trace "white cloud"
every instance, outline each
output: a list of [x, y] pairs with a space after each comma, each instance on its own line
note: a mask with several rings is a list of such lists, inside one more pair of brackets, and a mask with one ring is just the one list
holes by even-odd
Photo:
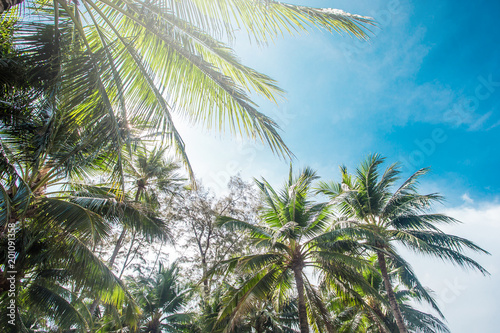
[[474, 200], [470, 197], [468, 193], [464, 193], [461, 197], [462, 199], [465, 203], [470, 204], [474, 203]]
[[445, 213], [460, 220], [462, 224], [443, 227], [445, 232], [463, 237], [473, 241], [480, 246], [490, 252], [491, 256], [485, 255], [469, 254], [490, 272], [491, 276], [483, 276], [477, 272], [464, 270], [439, 260], [418, 256], [405, 252], [408, 260], [413, 266], [422, 283], [434, 290], [437, 299], [445, 315], [450, 328], [453, 333], [463, 333], [478, 332], [485, 333], [498, 331], [496, 322], [500, 292], [498, 288], [500, 281], [500, 243], [498, 239], [500, 232], [500, 206], [498, 202], [484, 204], [476, 204], [472, 207], [468, 204], [458, 207], [445, 210]]

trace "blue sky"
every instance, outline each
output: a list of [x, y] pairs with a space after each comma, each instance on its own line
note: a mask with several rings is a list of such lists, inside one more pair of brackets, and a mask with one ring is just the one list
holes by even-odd
[[[372, 1], [345, 1], [308, 1], [307, 5], [338, 8], [353, 13], [374, 17], [379, 23], [370, 41], [365, 42], [317, 31], [278, 40], [264, 49], [247, 43], [242, 38], [234, 47], [244, 63], [275, 78], [287, 92], [286, 99], [277, 105], [258, 99], [260, 110], [274, 118], [281, 125], [283, 137], [296, 156], [295, 166], [313, 166], [325, 180], [338, 177], [338, 164], [353, 168], [370, 153], [379, 153], [387, 157], [389, 162], [401, 161], [406, 175], [428, 165], [433, 169], [420, 186], [424, 192], [441, 192], [448, 201], [440, 208], [467, 223], [446, 231], [464, 236], [477, 242], [491, 252], [493, 256], [477, 258], [493, 275], [485, 278], [475, 273], [464, 273], [458, 268], [427, 259], [417, 258], [411, 261], [426, 284], [433, 288], [444, 307], [452, 332], [494, 332], [495, 312], [490, 310], [499, 308], [499, 262], [500, 248], [497, 238], [500, 234], [500, 177], [495, 176], [500, 164], [500, 66], [500, 28], [498, 23], [500, 1], [406, 1], [402, 0]], [[265, 147], [240, 140], [200, 133], [196, 129], [181, 127], [194, 170], [208, 186], [221, 188], [230, 175], [239, 173], [245, 178], [264, 176], [278, 186], [286, 175], [288, 163], [272, 155]]]
[[[380, 28], [375, 28], [372, 40], [365, 42], [315, 32], [295, 38], [286, 38], [263, 50], [246, 45], [238, 46], [239, 53], [247, 63], [277, 79], [288, 93], [287, 98], [275, 111], [294, 117], [285, 123], [281, 122], [284, 137], [297, 157], [298, 164], [318, 163], [327, 171], [341, 163], [354, 165], [370, 152], [378, 152], [393, 160], [400, 160], [409, 172], [424, 166], [431, 166], [434, 172], [429, 179], [437, 182], [450, 201], [456, 203], [464, 193], [477, 198], [489, 198], [499, 193], [500, 179], [491, 176], [491, 171], [498, 167], [500, 160], [499, 147], [493, 143], [500, 132], [500, 116], [497, 111], [500, 100], [500, 29], [496, 28], [495, 17], [500, 11], [500, 3], [482, 2], [471, 7], [470, 3], [442, 2], [437, 6], [432, 2], [411, 3], [403, 1], [384, 2], [370, 1], [340, 1], [332, 3], [341, 8], [351, 12], [380, 17]], [[433, 130], [441, 133], [439, 143], [432, 139]], [[330, 1], [313, 2], [319, 6], [333, 5]], [[275, 109], [264, 103], [262, 110]]]

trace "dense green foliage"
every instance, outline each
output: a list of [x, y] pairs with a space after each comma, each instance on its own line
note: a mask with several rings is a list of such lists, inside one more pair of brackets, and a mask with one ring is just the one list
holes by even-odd
[[[397, 166], [390, 166], [382, 176], [377, 171], [383, 159], [372, 155], [351, 177], [343, 167], [341, 183], [317, 183], [316, 173], [308, 168], [296, 175], [291, 172], [283, 188], [277, 191], [265, 179], [250, 185], [234, 177], [225, 196], [217, 197], [195, 181], [183, 142], [173, 122], [173, 112], [207, 127], [260, 140], [281, 156], [292, 155], [278, 133], [278, 124], [260, 112], [249, 96], [254, 92], [275, 102], [283, 94], [273, 79], [242, 64], [230, 48], [236, 27], [241, 27], [251, 40], [263, 44], [286, 32], [293, 33], [315, 27], [365, 38], [370, 19], [336, 10], [305, 7], [272, 1], [249, 0], [75, 1], [1, 1], [0, 118], [0, 330], [18, 332], [346, 332], [449, 332], [441, 320], [414, 308], [412, 301], [429, 301], [440, 314], [438, 306], [399, 253], [395, 243], [487, 273], [481, 266], [464, 254], [463, 250], [485, 251], [466, 239], [442, 233], [435, 224], [455, 222], [452, 218], [428, 212], [439, 196], [418, 194], [416, 179], [426, 171], [420, 170], [393, 192], [398, 176]], [[323, 203], [313, 196], [319, 191], [332, 199]], [[172, 257], [173, 249], [183, 249], [176, 262]], [[180, 165], [184, 164], [187, 176], [181, 176]], [[24, 9], [15, 14], [20, 2]]]

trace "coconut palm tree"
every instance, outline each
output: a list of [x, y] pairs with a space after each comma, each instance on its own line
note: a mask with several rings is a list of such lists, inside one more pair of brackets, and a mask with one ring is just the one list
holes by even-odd
[[[126, 291], [120, 281], [92, 251], [92, 245], [109, 237], [110, 225], [103, 216], [75, 201], [94, 200], [95, 198], [75, 198], [63, 189], [69, 178], [87, 174], [100, 169], [99, 147], [89, 145], [85, 137], [79, 136], [69, 121], [56, 115], [39, 112], [21, 121], [20, 117], [10, 123], [4, 118], [0, 135], [3, 152], [0, 164], [0, 216], [1, 238], [0, 293], [3, 301], [7, 301], [9, 271], [14, 271], [19, 304], [51, 316], [55, 323], [65, 326], [78, 325], [83, 330], [88, 327], [89, 319], [85, 312], [81, 312], [83, 301], [78, 295], [82, 292], [98, 295], [106, 303], [118, 305], [126, 298]], [[13, 239], [15, 243], [16, 262], [10, 262], [6, 244]], [[8, 229], [16, 230], [13, 238], [7, 235]], [[16, 328], [20, 330], [22, 322], [16, 321]], [[128, 304], [134, 308], [133, 303]]]
[[151, 277], [147, 277], [141, 276], [128, 278], [128, 286], [142, 310], [140, 326], [139, 328], [140, 332], [156, 333], [165, 332], [182, 332], [188, 325], [192, 316], [191, 314], [182, 312], [183, 308], [188, 303], [190, 289], [183, 287], [180, 281], [179, 268], [175, 262], [166, 267], [161, 262], [156, 273]]
[[[153, 239], [166, 239], [165, 224], [143, 207], [122, 201], [124, 194], [117, 190], [79, 186], [79, 191], [75, 191], [73, 182], [86, 180], [99, 175], [108, 169], [110, 157], [108, 153], [109, 144], [95, 139], [99, 125], [85, 129], [81, 127], [81, 121], [62, 109], [52, 94], [54, 87], [50, 84], [56, 75], [50, 64], [54, 49], [47, 41], [47, 26], [40, 26], [41, 31], [28, 47], [39, 58], [28, 66], [21, 65], [27, 60], [24, 56], [9, 58], [10, 54], [5, 55], [7, 67], [17, 74], [13, 87], [3, 86], [1, 93], [3, 103], [1, 108], [0, 121], [0, 241], [2, 245], [0, 271], [0, 295], [2, 302], [7, 300], [9, 288], [9, 271], [15, 271], [20, 314], [29, 310], [51, 318], [51, 322], [66, 327], [77, 325], [82, 331], [91, 326], [93, 320], [85, 304], [86, 297], [99, 298], [105, 303], [120, 307], [125, 300], [128, 313], [137, 317], [137, 309], [122, 283], [96, 255], [92, 250], [95, 245], [109, 240], [112, 225], [117, 221], [136, 229]], [[9, 268], [8, 237], [9, 229], [15, 230], [15, 269]], [[17, 98], [31, 102], [16, 104]], [[21, 321], [16, 328], [20, 329]]]
[[430, 255], [466, 268], [473, 268], [487, 275], [486, 270], [475, 261], [463, 254], [464, 249], [486, 254], [487, 252], [469, 240], [442, 232], [438, 227], [439, 224], [448, 224], [458, 222], [454, 218], [441, 214], [429, 212], [433, 204], [441, 201], [442, 197], [437, 194], [419, 194], [418, 189], [418, 180], [429, 171], [425, 168], [417, 171], [393, 191], [394, 186], [399, 179], [400, 171], [397, 164], [392, 164], [381, 175], [378, 170], [384, 159], [379, 154], [369, 156], [356, 170], [354, 176], [348, 173], [346, 167], [341, 166], [341, 182], [322, 182], [319, 186], [319, 192], [330, 197], [331, 203], [336, 205], [340, 211], [342, 228], [352, 231], [352, 236], [357, 239], [369, 250], [376, 254], [379, 268], [384, 282], [384, 286], [398, 329], [402, 333], [409, 332], [396, 298], [390, 273], [393, 268], [398, 272], [398, 280], [405, 286], [413, 291], [417, 299], [427, 301], [441, 314], [436, 303], [418, 280], [411, 267], [400, 255], [396, 245], [401, 245], [419, 254]]
[[[331, 290], [326, 292], [325, 296], [327, 309], [331, 312], [339, 332], [359, 332], [382, 333], [397, 332], [398, 328], [391, 311], [390, 306], [386, 299], [381, 301], [371, 295], [360, 293], [362, 296], [362, 302], [356, 302], [352, 299], [347, 299], [340, 296], [337, 290]], [[394, 292], [403, 317], [411, 332], [448, 333], [450, 332], [445, 323], [438, 318], [430, 314], [418, 310], [412, 306], [412, 301], [416, 301], [414, 292], [406, 289], [401, 289]], [[366, 271], [364, 274], [366, 280], [372, 286], [382, 295], [386, 295], [383, 279], [380, 273], [373, 271]], [[376, 256], [369, 259], [376, 264]], [[398, 272], [392, 272], [393, 276]]]
[[251, 275], [227, 303], [226, 308], [221, 311], [220, 319], [231, 313], [234, 319], [247, 310], [254, 300], [273, 296], [279, 305], [291, 298], [291, 291], [296, 293], [300, 328], [300, 332], [305, 333], [309, 332], [309, 320], [317, 328], [326, 327], [328, 332], [334, 331], [330, 318], [317, 289], [306, 274], [307, 269], [318, 272], [321, 278], [337, 285], [342, 285], [346, 293], [353, 291], [355, 284], [370, 292], [360, 272], [365, 266], [363, 261], [357, 257], [358, 244], [346, 238], [342, 230], [328, 230], [333, 218], [328, 203], [314, 203], [309, 199], [312, 182], [318, 178], [313, 170], [306, 168], [297, 176], [293, 178], [291, 170], [289, 178], [282, 190], [277, 193], [266, 180], [256, 182], [263, 197], [263, 207], [260, 213], [261, 225], [256, 225], [226, 217], [219, 217], [219, 224], [232, 231], [246, 231], [250, 233], [257, 253], [238, 257], [226, 262], [228, 266]]
[[[258, 299], [254, 299], [248, 307], [245, 312], [240, 313], [239, 317], [218, 319], [220, 311], [224, 308], [226, 300], [232, 298], [239, 289], [225, 281], [216, 288], [209, 298], [201, 303], [201, 316], [194, 321], [192, 332], [211, 332], [215, 333], [228, 332], [238, 332], [242, 333], [251, 332], [264, 333], [269, 332], [292, 333], [298, 333], [299, 324], [296, 299], [290, 299], [280, 305], [275, 303], [272, 298]], [[245, 281], [245, 276], [238, 276], [234, 285], [238, 285]]]
[[238, 321], [235, 325], [233, 332], [243, 332], [270, 333], [274, 332], [285, 333], [297, 333], [299, 325], [298, 319], [297, 306], [295, 300], [290, 300], [284, 303], [280, 308], [276, 308], [271, 299], [255, 300], [248, 310]]
[[[228, 46], [217, 39], [234, 37], [234, 31], [243, 28], [253, 40], [264, 42], [284, 33], [303, 30], [313, 26], [331, 31], [344, 32], [360, 38], [366, 38], [366, 25], [371, 23], [370, 19], [336, 10], [306, 7], [272, 1], [236, 0], [205, 1], [201, 0], [130, 1], [104, 0], [96, 2], [91, 0], [69, 2], [61, 0], [50, 2], [33, 0], [26, 2], [26, 11], [37, 13], [37, 18], [21, 19], [18, 23], [22, 30], [14, 44], [20, 50], [25, 50], [24, 43], [40, 32], [34, 28], [52, 21], [52, 44], [56, 51], [64, 44], [70, 44], [70, 52], [56, 52], [57, 56], [53, 61], [60, 83], [56, 85], [59, 102], [81, 121], [101, 123], [106, 118], [107, 133], [95, 140], [112, 142], [111, 150], [116, 156], [115, 178], [122, 177], [122, 144], [131, 144], [123, 129], [132, 125], [152, 133], [161, 132], [162, 139], [172, 147], [191, 170], [182, 139], [172, 119], [174, 111], [196, 123], [218, 130], [227, 129], [231, 132], [262, 141], [278, 154], [291, 155], [279, 135], [277, 123], [258, 111], [248, 94], [254, 92], [274, 102], [283, 92], [271, 78], [242, 64]], [[0, 12], [23, 1], [7, 0], [0, 5]]]
[[[149, 211], [157, 211], [160, 206], [159, 198], [161, 193], [175, 196], [183, 180], [177, 172], [179, 166], [172, 161], [165, 159], [165, 154], [166, 148], [154, 147], [151, 151], [141, 144], [135, 148], [131, 157], [125, 165], [125, 175], [127, 183], [130, 183], [130, 190], [133, 194], [134, 202], [147, 206]], [[125, 223], [108, 263], [112, 268], [128, 229]]]
[[[40, 319], [48, 315], [60, 328], [76, 326], [85, 331], [91, 327], [94, 320], [86, 306], [87, 297], [99, 300], [109, 307], [120, 308], [127, 313], [127, 320], [130, 326], [134, 326], [133, 321], [138, 315], [138, 310], [133, 300], [121, 281], [95, 253], [92, 249], [98, 244], [108, 242], [113, 225], [119, 223], [146, 236], [150, 240], [165, 240], [168, 236], [167, 230], [163, 222], [139, 204], [118, 200], [122, 195], [115, 195], [111, 188], [95, 187], [84, 185], [71, 186], [73, 190], [63, 190], [68, 179], [53, 170], [47, 161], [38, 164], [45, 172], [41, 174], [36, 172], [31, 164], [26, 162], [29, 153], [14, 155], [8, 153], [9, 161], [17, 173], [4, 174], [2, 178], [0, 203], [2, 235], [0, 242], [3, 246], [0, 254], [3, 259], [0, 268], [0, 297], [7, 302], [9, 289], [9, 272], [15, 269], [19, 314], [36, 312]], [[9, 267], [9, 260], [12, 256], [7, 253], [9, 239], [6, 234], [10, 224], [15, 226], [15, 268]], [[3, 140], [4, 146], [10, 152], [15, 146], [8, 140]], [[66, 145], [70, 146], [71, 139], [61, 130]], [[52, 156], [50, 149], [43, 153], [50, 162]], [[23, 316], [20, 315], [18, 325], [23, 325]], [[52, 143], [61, 140], [51, 136]], [[45, 181], [42, 175], [51, 175]], [[36, 133], [41, 128], [35, 128]], [[6, 138], [4, 131], [2, 139]], [[62, 155], [62, 150], [56, 151]]]
[[[179, 166], [175, 163], [165, 159], [164, 153], [166, 149], [157, 147], [150, 150], [140, 143], [135, 148], [131, 158], [125, 163], [125, 179], [130, 185], [130, 192], [132, 192], [133, 199], [127, 197], [127, 195], [120, 199], [125, 207], [146, 207], [147, 212], [154, 212], [158, 211], [160, 204], [159, 199], [160, 193], [176, 195], [180, 185], [183, 180], [177, 172]], [[123, 213], [117, 226], [122, 230], [117, 239], [110, 257], [108, 261], [108, 266], [112, 269], [125, 240], [128, 231], [134, 230], [132, 239], [121, 270], [120, 277], [126, 269], [127, 263], [136, 239], [136, 232], [142, 228], [143, 229], [145, 225], [134, 225], [127, 222], [131, 216], [133, 221], [138, 220], [129, 214]], [[97, 194], [107, 196], [114, 191], [112, 188], [104, 187], [87, 186], [83, 185], [81, 188], [91, 195]], [[158, 221], [162, 226], [164, 239], [172, 242], [172, 237], [168, 228], [159, 219]], [[96, 297], [89, 310], [93, 315], [100, 301]], [[98, 212], [105, 215], [111, 208], [104, 204]], [[149, 214], [148, 220], [153, 220], [155, 214]], [[152, 235], [147, 232], [142, 232], [147, 236]]]

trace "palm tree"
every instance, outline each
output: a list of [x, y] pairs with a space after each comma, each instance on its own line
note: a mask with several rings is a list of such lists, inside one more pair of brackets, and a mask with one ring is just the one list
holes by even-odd
[[151, 277], [147, 277], [141, 276], [128, 278], [128, 286], [142, 310], [140, 332], [156, 333], [165, 332], [181, 332], [187, 326], [191, 319], [192, 314], [180, 312], [187, 303], [190, 289], [181, 286], [178, 264], [174, 263], [167, 267], [160, 263], [157, 272]]
[[417, 299], [427, 301], [441, 314], [436, 303], [418, 280], [410, 266], [398, 253], [396, 243], [417, 253], [429, 255], [452, 262], [462, 267], [476, 269], [485, 274], [489, 273], [475, 261], [463, 254], [463, 250], [467, 249], [482, 253], [488, 253], [469, 240], [442, 232], [436, 225], [458, 222], [453, 218], [442, 214], [428, 212], [433, 204], [441, 201], [442, 197], [435, 193], [422, 195], [418, 193], [418, 182], [421, 176], [428, 172], [427, 168], [419, 170], [405, 180], [401, 186], [392, 192], [393, 187], [399, 178], [400, 172], [397, 164], [390, 165], [381, 176], [378, 169], [385, 159], [375, 153], [369, 156], [356, 170], [354, 175], [349, 175], [345, 166], [341, 167], [341, 182], [321, 182], [319, 188], [319, 192], [329, 196], [333, 204], [337, 205], [343, 219], [341, 225], [348, 230], [352, 230], [352, 236], [360, 240], [365, 247], [376, 254], [385, 289], [398, 329], [402, 333], [408, 332], [406, 324], [395, 296], [389, 269], [396, 269], [401, 283], [415, 292]]
[[[276, 304], [271, 298], [259, 299], [253, 300], [246, 310], [240, 313], [238, 317], [218, 319], [220, 311], [224, 308], [226, 300], [232, 298], [239, 290], [225, 280], [223, 283], [215, 288], [209, 299], [201, 302], [201, 316], [194, 321], [192, 329], [193, 332], [210, 332], [214, 333], [229, 332], [249, 333], [251, 332], [264, 333], [269, 332], [292, 333], [297, 333], [299, 325], [296, 299], [291, 299], [284, 302], [284, 304]], [[241, 284], [246, 277], [241, 276], [237, 276], [235, 285]]]
[[309, 200], [311, 184], [318, 177], [311, 169], [307, 168], [294, 178], [291, 171], [288, 181], [280, 192], [276, 192], [266, 180], [256, 182], [263, 197], [263, 207], [260, 213], [262, 225], [255, 225], [247, 222], [235, 220], [229, 217], [219, 217], [219, 223], [229, 230], [249, 232], [258, 253], [235, 258], [226, 262], [229, 266], [251, 274], [249, 278], [227, 302], [227, 306], [220, 314], [221, 318], [231, 313], [236, 318], [250, 306], [254, 299], [261, 299], [273, 295], [279, 304], [290, 298], [291, 286], [295, 285], [300, 326], [300, 332], [305, 333], [309, 332], [309, 319], [316, 327], [325, 326], [329, 332], [333, 332], [333, 326], [316, 287], [310, 282], [305, 270], [310, 269], [319, 273], [322, 278], [334, 284], [341, 285], [349, 293], [357, 283], [366, 288], [360, 270], [365, 267], [364, 262], [357, 258], [358, 243], [345, 239], [343, 230], [328, 230], [332, 217], [328, 203], [314, 203]]
[[[107, 189], [98, 191], [87, 186], [77, 192], [71, 189], [74, 181], [87, 181], [107, 170], [110, 158], [107, 152], [109, 144], [95, 140], [97, 126], [88, 130], [82, 130], [80, 119], [75, 118], [59, 107], [58, 100], [54, 99], [52, 82], [57, 75], [49, 60], [53, 59], [54, 46], [50, 44], [50, 27], [40, 26], [40, 32], [28, 47], [38, 60], [27, 66], [21, 65], [31, 59], [32, 54], [17, 57], [3, 53], [8, 69], [12, 69], [16, 79], [13, 86], [4, 85], [0, 93], [3, 101], [0, 117], [0, 229], [1, 256], [0, 273], [0, 296], [5, 302], [9, 291], [8, 275], [9, 267], [7, 248], [9, 225], [13, 225], [16, 232], [15, 243], [16, 260], [15, 267], [20, 312], [29, 310], [50, 316], [51, 322], [65, 326], [77, 325], [83, 330], [89, 327], [92, 321], [85, 304], [86, 297], [97, 297], [107, 304], [118, 306], [126, 300], [128, 313], [137, 316], [136, 308], [122, 283], [96, 255], [93, 251], [93, 246], [108, 241], [113, 222], [120, 221], [153, 238], [165, 239], [166, 235], [163, 222], [140, 207], [122, 201], [123, 193]], [[18, 98], [31, 103], [16, 104]]]
[[[234, 31], [242, 27], [252, 39], [262, 43], [284, 33], [304, 30], [312, 26], [366, 38], [366, 25], [373, 23], [370, 19], [336, 10], [306, 7], [272, 1], [238, 0], [224, 0], [208, 2], [203, 0], [127, 1], [110, 0], [69, 2], [62, 0], [51, 2], [33, 0], [26, 3], [26, 11], [36, 9], [39, 19], [19, 20], [21, 30], [14, 44], [21, 51], [27, 51], [23, 44], [38, 34], [37, 26], [53, 22], [51, 37], [57, 57], [52, 60], [60, 84], [55, 85], [59, 103], [84, 125], [92, 122], [99, 124], [106, 118], [106, 135], [97, 136], [95, 140], [112, 142], [111, 148], [116, 157], [115, 178], [123, 177], [121, 163], [123, 159], [122, 147], [131, 143], [124, 130], [132, 125], [150, 133], [161, 132], [162, 140], [174, 148], [191, 172], [183, 141], [172, 119], [174, 111], [196, 123], [219, 130], [227, 128], [230, 132], [261, 140], [279, 155], [291, 155], [278, 133], [277, 123], [258, 111], [248, 94], [254, 92], [274, 102], [283, 93], [273, 79], [242, 64], [227, 45], [216, 38], [234, 37]], [[23, 1], [5, 0], [0, 7], [0, 12]], [[69, 44], [70, 52], [57, 52], [63, 44]]]
[[[158, 210], [160, 205], [159, 198], [160, 192], [165, 194], [176, 195], [179, 187], [182, 180], [176, 171], [179, 169], [178, 165], [171, 161], [166, 160], [164, 156], [165, 148], [156, 147], [152, 150], [148, 150], [145, 146], [139, 144], [135, 149], [131, 159], [126, 162], [125, 167], [125, 174], [126, 180], [130, 179], [131, 189], [134, 199], [128, 199], [126, 195], [119, 200], [127, 207], [136, 205], [146, 207], [148, 212], [154, 212]], [[126, 237], [127, 231], [134, 229], [133, 236], [121, 270], [120, 277], [121, 277], [126, 268], [136, 237], [137, 230], [143, 228], [143, 225], [132, 225], [126, 222], [131, 215], [121, 214], [119, 225], [122, 229], [117, 239], [111, 255], [108, 261], [108, 265], [112, 270], [119, 252], [122, 247]], [[89, 190], [94, 195], [98, 193], [107, 196], [112, 193], [113, 189], [104, 187], [95, 188], [97, 187], [81, 186], [85, 189]], [[162, 224], [162, 232], [165, 240], [171, 241], [172, 237], [169, 230], [163, 222], [157, 221]], [[90, 313], [94, 314], [99, 304], [99, 300], [97, 297], [90, 307]], [[104, 206], [98, 211], [102, 214], [109, 210], [109, 207]], [[151, 233], [145, 232], [147, 236]], [[149, 219], [155, 218], [152, 215]]]
[[[347, 299], [340, 297], [338, 291], [328, 291], [325, 296], [327, 309], [331, 312], [339, 332], [361, 332], [382, 333], [397, 332], [398, 328], [391, 311], [390, 306], [385, 299], [382, 301], [368, 294], [359, 293], [362, 295], [362, 302], [356, 302], [352, 299]], [[411, 290], [404, 289], [400, 290], [395, 290], [395, 296], [401, 311], [403, 317], [408, 326], [409, 330], [413, 332], [435, 332], [448, 333], [450, 332], [446, 325], [438, 318], [430, 314], [422, 312], [412, 306], [412, 301], [415, 300], [415, 293]], [[377, 290], [382, 295], [386, 294], [382, 277], [377, 271], [367, 271], [363, 273], [368, 283]], [[376, 256], [369, 259], [376, 264]], [[398, 274], [393, 272], [392, 275]]]
[[[156, 147], [150, 150], [143, 146], [138, 146], [134, 151], [131, 159], [125, 164], [125, 174], [126, 180], [130, 179], [131, 185], [131, 191], [135, 192], [133, 195], [135, 203], [140, 203], [148, 207], [149, 211], [157, 211], [160, 206], [159, 198], [161, 193], [165, 194], [176, 195], [179, 188], [183, 180], [177, 172], [179, 166], [175, 163], [165, 159], [164, 155], [167, 148]], [[109, 266], [112, 267], [124, 240], [127, 230], [127, 225], [124, 225], [116, 243], [112, 254], [108, 262]]]
[[135, 195], [134, 200], [138, 202], [145, 202], [154, 209], [158, 209], [160, 205], [159, 199], [161, 193], [171, 195], [176, 194], [184, 179], [178, 174], [179, 167], [174, 161], [165, 158], [167, 149], [168, 148], [156, 147], [149, 149], [142, 145], [134, 150], [130, 163], [127, 163], [127, 170], [126, 168], [127, 177], [132, 183], [130, 188], [135, 189]]
[[[2, 145], [2, 157], [0, 161], [0, 220], [1, 234], [0, 297], [6, 302], [9, 289], [9, 271], [15, 271], [17, 294], [20, 310], [30, 309], [51, 316], [54, 322], [64, 326], [78, 325], [83, 330], [88, 327], [90, 319], [83, 310], [83, 301], [79, 296], [82, 292], [100, 296], [106, 303], [118, 305], [128, 296], [121, 282], [92, 251], [93, 244], [104, 241], [109, 235], [110, 227], [109, 220], [82, 203], [98, 199], [94, 197], [74, 197], [72, 193], [63, 189], [69, 179], [98, 171], [101, 167], [102, 150], [98, 146], [90, 145], [86, 138], [75, 131], [70, 119], [62, 117], [58, 113], [32, 112], [30, 116], [22, 113], [15, 119], [2, 118], [2, 130], [0, 134]], [[16, 258], [13, 269], [8, 260], [7, 245], [10, 240], [6, 231], [11, 225], [15, 231], [15, 246]], [[21, 329], [22, 318], [18, 317], [16, 329]], [[133, 302], [129, 302], [130, 310], [135, 313]]]
[[263, 300], [257, 300], [253, 302], [247, 312], [243, 314], [235, 324], [234, 332], [240, 332], [271, 333], [275, 332], [284, 333], [298, 333], [297, 329], [299, 326], [296, 300], [290, 300], [286, 302], [278, 308], [276, 308], [271, 299], [265, 299]]

